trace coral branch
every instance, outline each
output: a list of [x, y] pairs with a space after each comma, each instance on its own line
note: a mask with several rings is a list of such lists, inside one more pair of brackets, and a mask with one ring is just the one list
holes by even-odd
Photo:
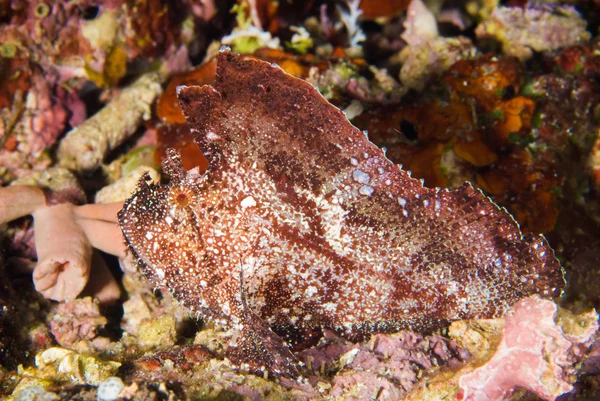
[[161, 83], [161, 75], [157, 73], [149, 73], [142, 76], [135, 82], [127, 88], [100, 111], [71, 131], [67, 135], [61, 142], [58, 151], [58, 156], [60, 164], [73, 170], [82, 171], [88, 171], [93, 170], [99, 166], [105, 156], [124, 141], [136, 131], [142, 119], [147, 119], [150, 115], [150, 106], [158, 95], [162, 92]]
[[86, 195], [76, 176], [67, 169], [60, 167], [53, 167], [42, 171], [36, 171], [31, 173], [12, 182], [10, 186], [21, 186], [36, 187], [44, 191], [45, 199], [44, 205], [48, 206], [56, 204], [65, 203], [81, 204], [86, 202]]

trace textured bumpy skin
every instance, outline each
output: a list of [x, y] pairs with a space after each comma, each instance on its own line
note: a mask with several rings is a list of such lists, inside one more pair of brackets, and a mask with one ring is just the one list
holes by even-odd
[[257, 60], [243, 60], [228, 52], [220, 53], [215, 87], [181, 87], [178, 94], [186, 119], [210, 164], [205, 174], [183, 170], [178, 155], [172, 152], [164, 167], [171, 182], [160, 186], [142, 183], [119, 215], [120, 226], [145, 275], [156, 285], [169, 288], [178, 300], [202, 317], [219, 320], [239, 330], [229, 350], [230, 359], [256, 372], [264, 368], [274, 374], [298, 375], [294, 357], [272, 329], [308, 332], [319, 327], [333, 328], [349, 339], [360, 339], [372, 332], [389, 332], [401, 329], [430, 330], [455, 319], [500, 317], [517, 300], [535, 293], [548, 297], [558, 295], [564, 284], [562, 269], [545, 240], [539, 236], [522, 236], [513, 218], [468, 184], [454, 191], [427, 189], [392, 162], [309, 84], [287, 74], [279, 68]]

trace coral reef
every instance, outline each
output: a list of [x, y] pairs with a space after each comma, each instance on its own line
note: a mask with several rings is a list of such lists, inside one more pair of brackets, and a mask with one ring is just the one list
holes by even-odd
[[[595, 401], [600, 398], [600, 346], [597, 315], [589, 310], [600, 307], [600, 53], [598, 1], [568, 0], [555, 1], [321, 0], [181, 0], [42, 1], [0, 0], [0, 398], [11, 400], [155, 400], [159, 399], [260, 400], [430, 400], [451, 399]], [[364, 143], [365, 136], [383, 150], [383, 155], [441, 197], [467, 182], [509, 212], [524, 233], [543, 234], [564, 268], [566, 286], [553, 302], [519, 292], [502, 308], [507, 317], [440, 322], [429, 316], [423, 323], [440, 328], [427, 332], [376, 333], [367, 341], [326, 329], [301, 329], [303, 324], [270, 324], [277, 336], [263, 331], [258, 339], [284, 339], [303, 379], [297, 381], [243, 365], [229, 349], [249, 332], [206, 319], [180, 305], [164, 285], [146, 281], [132, 252], [127, 252], [115, 214], [141, 181], [163, 186], [173, 170], [171, 147], [180, 153], [184, 171], [215, 171], [214, 152], [197, 146], [176, 94], [179, 85], [217, 85], [217, 57], [223, 44], [243, 53], [242, 60], [263, 60], [312, 85], [363, 132], [355, 143]], [[294, 179], [274, 182], [291, 196], [304, 183], [301, 196], [308, 196], [323, 179], [319, 168], [333, 160], [339, 146], [323, 146], [323, 141], [340, 134], [329, 121], [307, 141], [316, 147], [309, 160], [286, 164]], [[306, 95], [289, 108], [300, 122], [263, 115], [260, 121], [274, 125], [252, 131], [252, 139], [277, 127], [301, 127], [317, 113], [307, 113], [312, 97]], [[304, 145], [296, 139], [263, 150], [281, 152], [239, 176], [245, 179], [261, 168], [275, 178], [278, 166]], [[306, 221], [301, 229], [319, 234], [317, 220], [326, 204], [309, 202], [284, 223]], [[367, 170], [357, 176], [357, 195], [377, 197], [378, 170]], [[256, 264], [242, 275], [244, 303], [254, 307]], [[267, 108], [275, 114], [292, 96], [270, 85], [266, 88], [278, 99]], [[407, 245], [416, 246], [418, 228], [428, 220], [420, 216], [405, 234]], [[383, 254], [392, 254], [394, 226], [382, 233]], [[401, 201], [382, 208], [392, 221], [402, 215]], [[440, 299], [415, 290], [427, 310]], [[410, 269], [414, 289], [423, 285], [422, 270]], [[357, 203], [347, 217], [367, 226]], [[278, 228], [270, 227], [252, 247], [257, 250]], [[423, 252], [423, 266], [431, 266], [433, 242]], [[233, 264], [247, 266], [257, 261], [245, 254]], [[311, 294], [316, 306], [329, 305], [317, 293]], [[532, 286], [541, 286], [545, 275], [531, 276]], [[499, 293], [522, 285], [494, 285]], [[382, 313], [389, 309], [379, 297], [375, 307]], [[324, 162], [312, 163], [324, 151], [331, 152]], [[359, 234], [360, 229], [340, 229], [340, 234]], [[223, 220], [229, 212], [219, 208], [215, 217]], [[260, 101], [248, 107], [260, 115]], [[411, 217], [418, 215], [404, 196]], [[446, 277], [435, 277], [435, 285], [442, 286]], [[505, 227], [489, 223], [485, 230]], [[366, 307], [355, 303], [353, 312]], [[172, 217], [182, 217], [179, 207]], [[370, 275], [362, 272], [356, 282]]]
[[408, 88], [422, 90], [427, 82], [433, 77], [442, 73], [459, 60], [470, 57], [474, 50], [469, 40], [465, 37], [451, 38], [444, 38], [439, 36], [437, 24], [434, 14], [429, 10], [421, 0], [412, 0], [408, 8], [406, 20], [404, 24], [405, 29], [401, 37], [408, 44], [398, 55], [398, 60], [402, 65], [399, 76], [400, 82]]
[[71, 123], [77, 123], [81, 118], [81, 110], [83, 103], [74, 95], [69, 93], [57, 85], [58, 81], [56, 74], [46, 74], [38, 68], [33, 66], [26, 60], [4, 59], [1, 65], [2, 73], [8, 83], [3, 90], [0, 102], [0, 145], [0, 182], [6, 183], [17, 177], [25, 176], [31, 168], [40, 171], [48, 167], [51, 161], [46, 152], [57, 140], [67, 126], [69, 114], [67, 110], [72, 110]]
[[558, 49], [586, 41], [590, 38], [590, 34], [586, 30], [586, 22], [573, 6], [562, 6], [556, 7], [541, 5], [536, 7], [528, 7], [524, 10], [517, 7], [498, 7], [493, 9], [490, 16], [477, 27], [476, 34], [479, 39], [493, 38], [501, 42], [504, 53], [523, 59], [529, 59], [532, 55], [533, 51], [540, 52]]
[[573, 389], [572, 380], [591, 343], [595, 340], [598, 330], [598, 315], [594, 310], [575, 315], [551, 302], [535, 296], [519, 301], [505, 319], [455, 322], [450, 326], [448, 334], [458, 346], [467, 349], [473, 357], [458, 370], [447, 374], [441, 374], [426, 381], [425, 385], [408, 395], [407, 400], [436, 400], [448, 398], [463, 400], [488, 400], [535, 399], [555, 400]]
[[[330, 396], [356, 400], [367, 399], [378, 393], [379, 399], [401, 399], [409, 392], [414, 389], [422, 377], [419, 372], [425, 371], [430, 372], [443, 368], [457, 368], [471, 357], [468, 351], [440, 336], [424, 337], [413, 332], [405, 331], [390, 335], [376, 334], [365, 344], [351, 344], [329, 333], [330, 339], [326, 334], [324, 343], [300, 353], [299, 357], [304, 361], [309, 371], [313, 370], [321, 376], [329, 372], [339, 371], [332, 381], [329, 391]], [[315, 383], [319, 380], [318, 376], [309, 376], [309, 381]]]

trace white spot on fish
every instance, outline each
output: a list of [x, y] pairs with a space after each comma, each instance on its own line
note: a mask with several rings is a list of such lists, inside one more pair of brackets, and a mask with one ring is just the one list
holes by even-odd
[[248, 196], [241, 201], [240, 206], [244, 209], [249, 208], [247, 207], [252, 207], [257, 205], [256, 201], [252, 196]]
[[221, 138], [220, 136], [215, 133], [211, 131], [208, 131], [206, 135], [206, 138], [209, 140], [216, 140]]
[[317, 288], [314, 286], [310, 286], [306, 289], [305, 293], [307, 297], [311, 297], [318, 292]]
[[369, 184], [370, 180], [370, 175], [360, 170], [355, 170], [353, 173], [353, 179], [358, 182], [365, 185]]
[[363, 195], [370, 196], [371, 196], [374, 191], [374, 190], [372, 187], [368, 186], [363, 186], [359, 189], [359, 193]]

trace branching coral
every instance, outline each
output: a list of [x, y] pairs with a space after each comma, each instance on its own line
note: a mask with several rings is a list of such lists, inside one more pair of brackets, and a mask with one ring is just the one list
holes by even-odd
[[230, 45], [235, 51], [243, 54], [248, 53], [252, 53], [261, 48], [266, 47], [275, 49], [279, 48], [280, 44], [279, 39], [272, 36], [270, 32], [263, 30], [260, 19], [257, 15], [254, 7], [250, 7], [250, 11], [249, 15], [246, 14], [249, 3], [243, 3], [233, 7], [232, 12], [236, 13], [236, 19], [237, 25], [229, 35], [225, 36], [221, 39], [221, 43], [225, 45]]
[[348, 43], [350, 47], [355, 47], [365, 40], [366, 36], [360, 26], [358, 20], [363, 11], [359, 8], [360, 0], [346, 0], [348, 11], [338, 6], [338, 10], [340, 15], [340, 18], [347, 31], [348, 39]]

